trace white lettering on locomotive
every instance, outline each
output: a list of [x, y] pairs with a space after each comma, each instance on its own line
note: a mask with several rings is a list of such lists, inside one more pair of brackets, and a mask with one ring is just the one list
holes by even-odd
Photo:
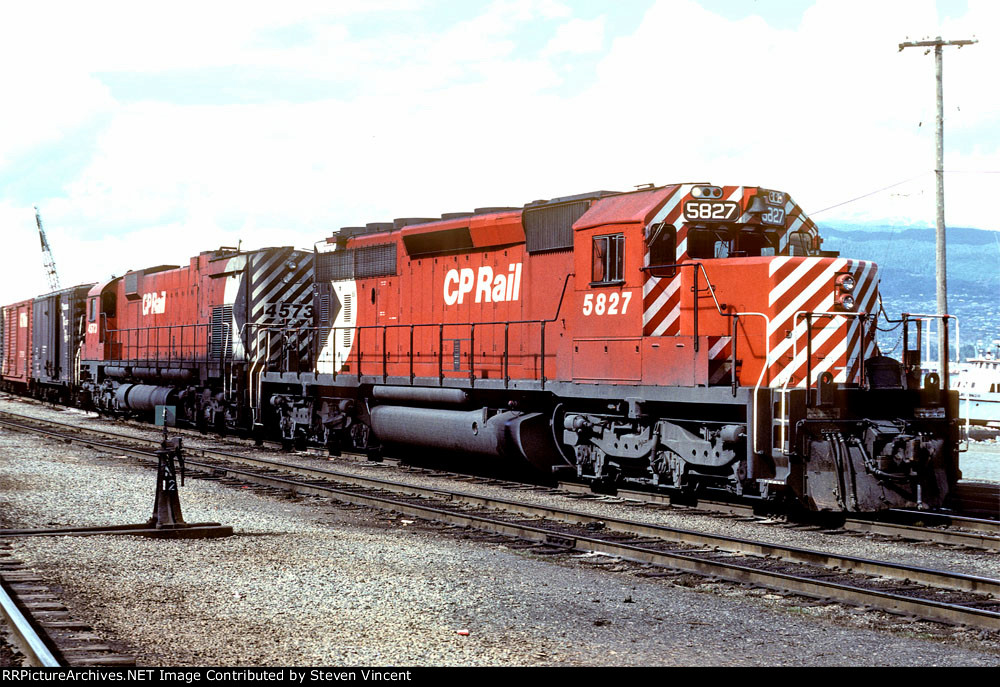
[[509, 263], [507, 274], [502, 273], [494, 274], [492, 266], [481, 266], [477, 272], [470, 268], [453, 269], [447, 272], [444, 282], [443, 293], [445, 305], [463, 304], [466, 294], [474, 293], [474, 303], [515, 301], [519, 299], [522, 263]]
[[161, 291], [159, 295], [155, 292], [145, 293], [142, 298], [142, 309], [143, 315], [156, 314], [161, 314], [165, 313], [166, 295], [165, 291]]

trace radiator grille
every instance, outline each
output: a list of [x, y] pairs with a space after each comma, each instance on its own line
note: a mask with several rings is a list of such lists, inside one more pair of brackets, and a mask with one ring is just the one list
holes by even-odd
[[222, 355], [223, 345], [225, 345], [225, 358], [231, 358], [233, 354], [233, 340], [232, 325], [233, 305], [225, 305], [213, 307], [211, 325], [212, 330], [211, 357], [218, 360]]
[[389, 243], [359, 248], [354, 250], [355, 278], [361, 278], [392, 275], [396, 275], [396, 243]]
[[316, 270], [317, 279], [324, 282], [392, 275], [396, 274], [397, 264], [396, 243], [387, 243], [319, 254]]
[[[344, 302], [344, 322], [352, 322], [352, 316], [353, 298], [351, 294], [346, 294], [343, 296]], [[351, 344], [351, 330], [345, 328], [343, 331], [343, 345], [349, 349]]]
[[572, 225], [587, 211], [592, 203], [588, 200], [554, 206], [524, 210], [523, 218], [526, 240], [526, 248], [529, 253], [554, 250], [568, 250], [573, 248], [573, 236]]

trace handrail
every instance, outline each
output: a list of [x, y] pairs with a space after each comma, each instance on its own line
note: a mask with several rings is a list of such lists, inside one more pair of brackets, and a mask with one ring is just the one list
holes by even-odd
[[[851, 317], [863, 320], [876, 317], [870, 313], [860, 313], [825, 311], [813, 311], [801, 310], [795, 312], [793, 316], [793, 367], [797, 351], [797, 344], [798, 338], [794, 336], [794, 330], [801, 316], [807, 317], [807, 344], [810, 348], [806, 358], [807, 370], [806, 385], [807, 389], [811, 387], [812, 363], [811, 349], [812, 333], [811, 320], [812, 316], [833, 317]], [[789, 369], [784, 382], [782, 386], [787, 387], [793, 369]], [[862, 364], [862, 382], [864, 372]]]
[[[199, 356], [199, 345], [208, 348], [212, 323], [177, 323], [166, 325], [153, 325], [145, 327], [134, 327], [115, 329], [103, 329], [106, 336], [102, 344], [122, 347], [119, 357], [113, 355], [107, 362], [123, 362], [132, 363], [154, 361], [161, 365], [165, 362], [168, 368], [175, 367], [174, 363], [180, 364], [208, 362], [212, 360], [211, 355]], [[172, 342], [166, 345], [167, 351], [167, 361], [162, 361], [159, 354], [161, 349], [160, 334], [163, 330], [169, 335], [176, 331], [180, 333], [180, 343], [176, 345]], [[186, 347], [190, 349], [190, 355], [185, 354], [184, 332], [188, 329], [195, 329], [193, 341]], [[126, 357], [125, 352], [134, 350], [137, 356], [140, 351], [145, 352], [147, 357]], [[145, 332], [146, 344], [141, 344], [140, 333]], [[205, 330], [205, 334], [199, 343], [199, 329]], [[179, 351], [178, 357], [173, 357], [174, 348]], [[155, 351], [155, 357], [148, 357], [151, 350]], [[135, 332], [135, 339], [133, 343], [130, 335]], [[155, 342], [151, 341], [155, 332]], [[220, 358], [224, 358], [224, 348]]]
[[[250, 329], [252, 335], [254, 330], [277, 331], [282, 334], [287, 331], [298, 333], [311, 333], [326, 330], [335, 334], [340, 331], [356, 331], [357, 350], [358, 378], [362, 376], [362, 354], [360, 342], [361, 332], [368, 330], [381, 331], [383, 335], [382, 364], [382, 375], [387, 378], [387, 366], [385, 340], [388, 329], [409, 329], [412, 342], [413, 329], [432, 327], [439, 329], [438, 365], [440, 383], [443, 384], [443, 332], [445, 327], [471, 327], [474, 336], [474, 327], [505, 325], [505, 330], [509, 333], [509, 325], [540, 325], [541, 331], [540, 362], [539, 378], [543, 388], [547, 379], [545, 373], [545, 325], [557, 321], [561, 312], [570, 278], [576, 275], [571, 272], [566, 275], [557, 306], [553, 316], [543, 319], [501, 320], [481, 322], [448, 322], [402, 323], [365, 325], [309, 327], [290, 327], [286, 324], [256, 323], [247, 323], [243, 326]], [[509, 384], [509, 338], [505, 335], [505, 350], [501, 367], [505, 371], [505, 384]], [[475, 366], [473, 357], [470, 367], [470, 383], [474, 383]], [[413, 348], [411, 344], [409, 352], [412, 379], [412, 368]]]
[[[740, 311], [728, 312], [728, 308], [720, 304], [716, 295], [716, 289], [712, 283], [703, 262], [696, 261], [681, 263], [656, 265], [641, 267], [639, 271], [651, 271], [657, 269], [694, 267], [704, 275], [708, 290], [712, 298], [717, 311], [720, 316], [733, 318], [733, 342], [731, 360], [731, 372], [735, 394], [735, 387], [736, 361], [735, 357], [737, 336], [738, 336], [736, 324], [740, 317], [751, 316], [763, 317], [766, 322], [764, 338], [765, 348], [765, 363], [754, 389], [756, 395], [764, 375], [770, 367], [770, 320], [768, 316], [762, 313], [750, 311]], [[693, 290], [695, 351], [698, 351], [698, 299], [697, 278]], [[665, 279], [676, 278], [677, 274], [671, 277], [659, 277]]]
[[[770, 319], [765, 313], [751, 312], [745, 312], [741, 313], [737, 313], [737, 322], [739, 316], [753, 316], [762, 317], [765, 321], [765, 363], [762, 368], [754, 387], [753, 398], [753, 407], [754, 437], [753, 448], [755, 452], [759, 452], [757, 445], [757, 426], [758, 394], [761, 384], [764, 379], [765, 375], [769, 375], [770, 365], [770, 338], [768, 333], [770, 329]], [[735, 361], [731, 373], [735, 380]], [[734, 342], [736, 335], [736, 330], [734, 326]]]
[[[905, 313], [901, 313], [901, 321], [904, 327], [903, 335], [904, 339], [904, 363], [905, 361], [905, 351], [908, 344], [908, 323], [911, 319], [918, 322], [925, 321], [929, 323], [936, 320], [941, 320], [942, 328], [937, 333], [939, 337], [943, 335], [945, 344], [944, 348], [945, 358], [941, 363], [939, 374], [942, 386], [946, 390], [950, 389], [949, 368], [948, 333], [948, 320], [955, 320], [955, 342], [957, 357], [961, 358], [960, 339], [960, 321], [957, 316], [949, 314], [940, 315]], [[971, 394], [967, 388], [965, 396], [966, 406], [964, 448], [959, 448], [960, 452], [965, 452], [969, 450], [971, 429]], [[959, 391], [959, 421], [961, 418], [961, 391]], [[929, 325], [927, 329], [928, 339], [928, 351], [930, 347], [930, 334], [931, 330]]]
[[[944, 351], [945, 357], [943, 361], [939, 361], [941, 368], [939, 372], [942, 382], [943, 388], [948, 389], [948, 366], [949, 361], [947, 320], [954, 320], [956, 327], [956, 350], [960, 356], [960, 322], [957, 316], [949, 314], [940, 315], [930, 314], [901, 313], [901, 320], [904, 325], [904, 351], [908, 338], [908, 323], [911, 319], [917, 321], [929, 321], [942, 320], [943, 328], [938, 333], [939, 337], [944, 336]], [[928, 326], [928, 348], [929, 346], [931, 330]]]
[[805, 387], [807, 394], [811, 384], [812, 365], [811, 344], [811, 331], [812, 327], [811, 320], [812, 315], [836, 317], [834, 316], [856, 317], [862, 319], [873, 317], [870, 313], [857, 313], [822, 311], [809, 311], [801, 310], [795, 312], [793, 316], [792, 339], [793, 349], [792, 364], [786, 367], [783, 373], [784, 380], [780, 388], [781, 402], [779, 413], [779, 417], [784, 419], [781, 423], [781, 450], [784, 455], [791, 455], [785, 448], [790, 418], [786, 420], [788, 386], [794, 369], [794, 362], [798, 354], [797, 349], [798, 337], [794, 336], [794, 331], [800, 317], [809, 316], [807, 323], [807, 341], [809, 348], [807, 355], [807, 382]]

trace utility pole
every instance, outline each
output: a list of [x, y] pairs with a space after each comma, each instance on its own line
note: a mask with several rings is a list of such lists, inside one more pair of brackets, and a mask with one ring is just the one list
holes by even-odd
[[54, 291], [60, 289], [60, 283], [51, 249], [47, 240], [43, 227], [38, 207], [34, 206], [35, 211], [36, 223], [38, 229], [43, 257], [43, 262], [46, 272], [49, 284], [49, 288]]
[[[937, 38], [899, 43], [899, 51], [913, 47], [926, 47], [925, 54], [933, 47], [935, 56], [936, 96], [936, 159], [935, 163], [936, 185], [936, 239], [937, 313], [940, 317], [948, 313], [947, 301], [946, 254], [944, 197], [944, 154], [943, 131], [944, 124], [943, 107], [943, 46], [955, 46], [960, 47], [976, 43], [977, 39], [969, 39], [946, 41], [939, 36]], [[948, 373], [946, 362], [948, 357], [947, 339], [943, 334], [945, 323], [943, 319], [939, 324], [938, 349], [939, 371], [942, 387], [948, 388]]]

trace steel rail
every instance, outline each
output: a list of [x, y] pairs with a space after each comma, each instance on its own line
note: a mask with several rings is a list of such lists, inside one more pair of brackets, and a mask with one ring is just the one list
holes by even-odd
[[[950, 531], [917, 527], [909, 525], [848, 518], [842, 525], [847, 530], [894, 536], [920, 541], [930, 541], [990, 550], [1000, 550], [1000, 539], [975, 532]], [[355, 477], [349, 473], [290, 465], [279, 461], [243, 456], [222, 451], [188, 446], [185, 450], [190, 454], [236, 460], [317, 477], [335, 477], [346, 480], [375, 478]], [[6, 423], [1, 417], [8, 415], [46, 424], [117, 439], [155, 445], [158, 441], [108, 431], [80, 427], [76, 425], [18, 415], [0, 410], [0, 423]], [[721, 511], [749, 517], [753, 514], [752, 506], [730, 502], [703, 500], [689, 508], [705, 511]], [[672, 505], [669, 495], [629, 490], [620, 490], [618, 495], [626, 501]], [[1000, 531], [1000, 522], [952, 516], [945, 516], [950, 520], [991, 533]], [[560, 482], [558, 488], [566, 491], [584, 494], [592, 493], [587, 485]], [[118, 444], [108, 444], [75, 438], [77, 442], [86, 443], [98, 448], [119, 449]], [[53, 438], [65, 441], [65, 437], [55, 432], [49, 432]], [[940, 517], [933, 514], [921, 513], [925, 517]], [[418, 487], [408, 487], [411, 491]], [[392, 483], [382, 480], [387, 485]]]
[[[730, 562], [703, 559], [677, 551], [664, 551], [649, 547], [576, 534], [572, 535], [529, 524], [506, 521], [487, 515], [457, 511], [337, 488], [304, 483], [279, 477], [265, 476], [237, 469], [201, 464], [206, 468], [260, 484], [336, 499], [342, 501], [450, 524], [480, 529], [562, 547], [604, 553], [633, 561], [653, 564], [736, 582], [789, 591], [823, 599], [831, 599], [939, 621], [968, 625], [1000, 631], [1000, 612], [864, 588], [782, 572], [764, 571]], [[953, 581], [947, 588], [994, 594], [1000, 590], [1000, 581], [965, 575], [940, 573], [936, 571], [799, 550], [806, 554], [818, 555], [815, 563], [855, 560], [857, 565], [844, 570], [881, 576], [890, 571], [908, 570], [907, 580], [923, 583]], [[573, 512], [542, 508], [519, 509], [518, 514], [531, 515], [530, 510], [537, 510], [536, 517], [569, 515]], [[750, 547], [730, 552], [762, 555], [769, 545], [749, 541]], [[668, 529], [627, 523], [637, 528], [635, 532], [617, 531], [632, 534], [664, 532]], [[487, 508], [505, 504], [503, 500], [472, 497]], [[439, 497], [461, 497], [467, 495], [423, 489]], [[692, 541], [675, 538], [675, 542], [709, 545], [707, 540], [700, 542], [697, 532]], [[608, 524], [608, 520], [579, 514], [588, 522]]]
[[[931, 512], [896, 509], [887, 512], [902, 516], [945, 521], [953, 526], [965, 528], [972, 531], [945, 530], [869, 519], [847, 517], [841, 526], [844, 530], [899, 537], [912, 540], [932, 542], [992, 550], [1000, 550], [1000, 521]], [[700, 500], [692, 504], [680, 504], [684, 507], [701, 511], [719, 511], [750, 517], [754, 515], [753, 506], [748, 504], [713, 500]], [[625, 500], [678, 507], [667, 494], [629, 490], [618, 490], [617, 496]], [[587, 485], [569, 482], [560, 482], [558, 488], [572, 493], [593, 494]]]
[[[841, 526], [845, 530], [897, 537], [917, 541], [924, 541], [989, 550], [1000, 550], [1000, 537], [991, 535], [1000, 535], [1000, 521], [995, 521], [919, 512], [925, 518], [945, 518], [953, 524], [976, 530], [971, 532], [937, 529], [857, 518], [847, 518]], [[342, 472], [294, 466], [282, 462], [244, 456], [217, 450], [186, 446], [185, 451], [190, 454], [242, 461], [288, 471], [292, 468], [300, 474], [321, 477], [335, 476], [341, 480], [366, 479]], [[156, 444], [154, 440], [11, 413], [7, 411], [0, 411], [0, 423], [4, 423], [3, 417], [8, 416], [127, 441], [134, 441], [151, 445]], [[748, 517], [753, 516], [753, 506], [746, 504], [700, 499], [696, 504], [683, 506], [698, 511], [716, 512], [720, 511]], [[630, 501], [675, 506], [667, 494], [629, 490], [619, 490], [618, 495], [626, 504]], [[560, 481], [558, 489], [573, 493], [588, 495], [593, 493], [587, 485]], [[90, 445], [100, 448], [118, 449], [118, 445], [107, 445], [97, 442]], [[60, 434], [52, 433], [53, 438], [65, 440]]]
[[15, 601], [13, 594], [6, 581], [0, 578], [0, 610], [5, 621], [11, 629], [13, 643], [24, 656], [28, 666], [48, 668], [59, 667], [65, 667], [65, 664], [59, 661], [44, 639], [44, 632], [33, 619], [23, 613]]
[[[670, 542], [721, 549], [731, 553], [767, 557], [789, 556], [789, 560], [818, 570], [825, 568], [881, 577], [898, 577], [930, 586], [997, 595], [1000, 591], [999, 580], [949, 573], [730, 538], [594, 516], [437, 489], [427, 489], [381, 480], [285, 464], [197, 448], [202, 454], [295, 472], [323, 480], [350, 481], [362, 489], [392, 490], [392, 496], [361, 494], [349, 489], [253, 473], [240, 469], [187, 460], [188, 464], [245, 481], [403, 513], [417, 517], [496, 532], [573, 548], [580, 548], [743, 583], [747, 583], [924, 617], [929, 619], [1000, 630], [1000, 611], [919, 598], [783, 572], [765, 571], [727, 561], [705, 560], [681, 551], [663, 551], [650, 546], [578, 534], [571, 535], [530, 524], [504, 521], [493, 514], [470, 513], [396, 498], [401, 492], [421, 500], [442, 498], [468, 506], [499, 508], [532, 518], [545, 518], [577, 526], [600, 523], [601, 527], [632, 537], [656, 537], [658, 544]], [[150, 453], [116, 447], [134, 454]], [[127, 436], [129, 441], [147, 441]]]
[[[935, 587], [1000, 595], [1000, 581], [980, 577], [938, 572], [912, 566], [899, 565], [793, 547], [627, 520], [593, 515], [574, 510], [532, 505], [507, 499], [485, 497], [465, 492], [424, 487], [373, 477], [366, 477], [324, 468], [314, 468], [209, 449], [186, 447], [185, 452], [207, 458], [239, 462], [309, 478], [329, 480], [401, 494], [445, 499], [469, 505], [500, 509], [533, 517], [545, 518], [573, 524], [600, 524], [612, 531], [722, 549], [728, 551], [775, 557], [790, 561], [916, 581]], [[146, 458], [150, 453], [94, 440], [73, 438], [79, 442], [99, 448], [123, 451]], [[254, 473], [194, 461], [188, 458], [187, 465], [220, 470], [246, 478], [255, 477]], [[158, 441], [88, 429], [82, 430], [103, 435], [113, 434], [117, 439], [158, 446]], [[287, 489], [301, 483], [282, 480], [274, 485]], [[59, 433], [38, 429], [38, 433], [65, 440]]]

